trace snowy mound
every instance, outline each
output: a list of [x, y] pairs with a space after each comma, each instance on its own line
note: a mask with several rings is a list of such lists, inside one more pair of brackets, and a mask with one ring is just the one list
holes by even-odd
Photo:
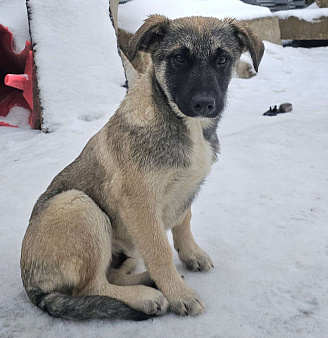
[[109, 4], [106, 0], [80, 1], [74, 0], [70, 1], [58, 0], [45, 3], [43, 0], [29, 0], [29, 4], [31, 15], [30, 25], [35, 52], [35, 60], [38, 67], [37, 72], [39, 87], [41, 94], [41, 105], [43, 109], [43, 129], [52, 131], [61, 126], [67, 125], [72, 129], [80, 129], [82, 125], [89, 121], [110, 117], [117, 107], [117, 103], [124, 97], [125, 89], [121, 87], [125, 82], [124, 72], [121, 60], [118, 54], [115, 32], [109, 16]]
[[328, 17], [328, 8], [319, 8], [316, 3], [313, 3], [313, 4], [303, 9], [289, 10], [279, 11], [273, 14], [274, 15], [278, 17], [280, 19], [287, 19], [290, 17], [296, 17], [300, 20], [304, 20], [310, 22], [314, 22], [320, 18], [321, 17]]
[[151, 14], [161, 14], [173, 19], [180, 17], [191, 16], [210, 16], [219, 18], [232, 17], [243, 20], [271, 16], [271, 12], [268, 8], [246, 4], [238, 0], [221, 0], [223, 1], [213, 0], [139, 0], [135, 0], [119, 6], [119, 13], [118, 26], [127, 31], [133, 33], [140, 27], [146, 17]]

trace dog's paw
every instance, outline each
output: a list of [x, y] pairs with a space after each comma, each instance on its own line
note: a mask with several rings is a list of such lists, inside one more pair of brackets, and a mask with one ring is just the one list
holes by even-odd
[[168, 302], [162, 293], [162, 292], [152, 288], [144, 286], [137, 286], [141, 291], [136, 299], [128, 303], [131, 307], [137, 310], [153, 316], [158, 316], [163, 314], [167, 312], [169, 306]]
[[215, 267], [214, 266], [212, 261], [210, 257], [206, 252], [202, 250], [198, 250], [193, 252], [189, 252], [187, 253], [180, 250], [179, 255], [180, 259], [184, 264], [187, 268], [188, 270], [193, 271], [206, 271], [210, 270]]
[[183, 316], [189, 316], [187, 315], [193, 316], [201, 314], [205, 309], [205, 305], [204, 303], [198, 295], [197, 293], [190, 289], [189, 292], [185, 292], [182, 296], [176, 297], [176, 299], [170, 302], [170, 311], [176, 314]]

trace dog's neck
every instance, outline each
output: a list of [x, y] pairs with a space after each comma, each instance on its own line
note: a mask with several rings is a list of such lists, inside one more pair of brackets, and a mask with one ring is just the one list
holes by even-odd
[[167, 118], [175, 123], [181, 124], [189, 130], [191, 137], [195, 129], [200, 128], [202, 133], [205, 140], [209, 142], [213, 151], [213, 162], [217, 161], [217, 155], [219, 152], [219, 141], [216, 132], [217, 127], [221, 117], [221, 115], [214, 119], [198, 118], [193, 118], [185, 115], [181, 112], [176, 104], [170, 99], [165, 90], [158, 81], [156, 77], [154, 68], [152, 65], [147, 68], [148, 74], [146, 75], [150, 76], [152, 85], [152, 97], [156, 97], [156, 99], [152, 99], [155, 109], [161, 116], [163, 118], [164, 113], [167, 117]]
[[195, 130], [199, 130], [203, 135], [204, 139], [210, 143], [213, 151], [214, 161], [219, 149], [219, 144], [216, 132], [217, 127], [220, 117], [213, 119], [200, 119], [184, 116], [175, 103], [169, 97], [166, 93], [166, 91], [156, 77], [154, 67], [150, 64], [145, 73], [129, 90], [126, 97], [122, 102], [118, 114], [125, 121], [129, 124], [140, 127], [149, 126], [157, 132], [177, 133], [175, 134], [177, 140], [183, 135], [187, 135], [192, 143]]

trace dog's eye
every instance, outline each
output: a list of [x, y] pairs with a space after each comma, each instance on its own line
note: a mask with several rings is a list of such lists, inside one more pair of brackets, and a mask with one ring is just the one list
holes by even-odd
[[183, 54], [181, 53], [179, 53], [174, 56], [175, 60], [179, 63], [183, 63], [185, 62], [185, 58]]
[[227, 62], [227, 57], [223, 55], [221, 55], [217, 60], [218, 65], [219, 65], [223, 64]]

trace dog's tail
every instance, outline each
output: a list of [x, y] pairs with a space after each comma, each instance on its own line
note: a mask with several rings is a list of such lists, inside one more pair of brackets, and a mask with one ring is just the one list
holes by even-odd
[[148, 319], [152, 317], [142, 312], [132, 309], [122, 302], [116, 299], [105, 296], [94, 295], [90, 296], [74, 296], [53, 292], [46, 293], [36, 289], [27, 291], [29, 297], [34, 304], [53, 317], [75, 320], [82, 320], [100, 318], [105, 318], [114, 320], [117, 319], [122, 319], [140, 321]]

